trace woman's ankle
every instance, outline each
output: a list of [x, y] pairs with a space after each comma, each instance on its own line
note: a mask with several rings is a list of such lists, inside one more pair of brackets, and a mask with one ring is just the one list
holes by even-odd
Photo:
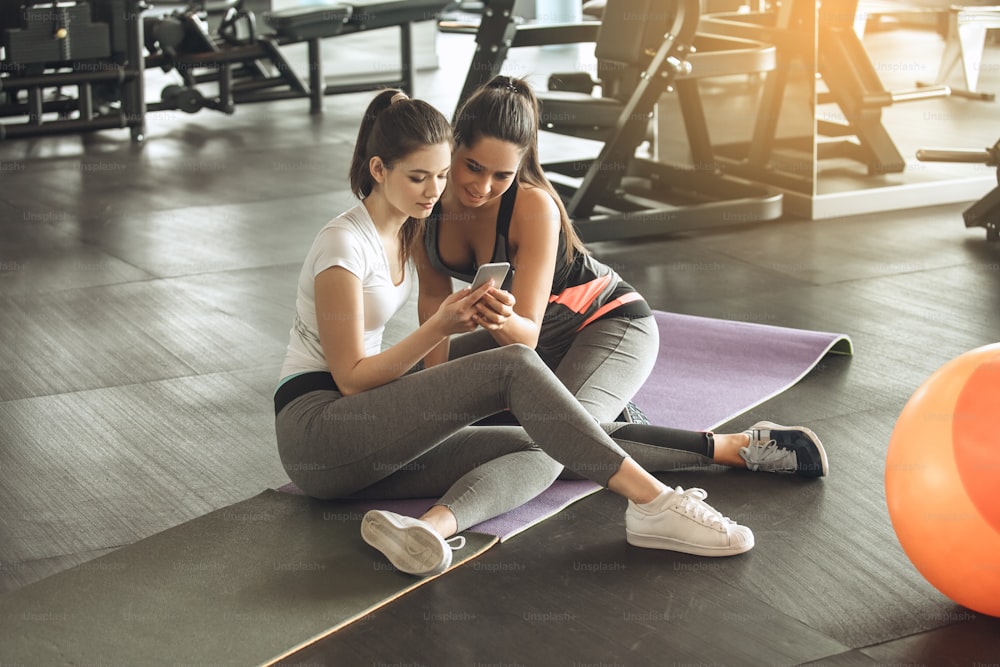
[[748, 436], [743, 433], [738, 434], [715, 434], [714, 439], [714, 452], [713, 463], [735, 467], [746, 467], [746, 461], [739, 455], [739, 450], [749, 444]]
[[451, 509], [443, 505], [433, 505], [425, 514], [420, 517], [421, 520], [427, 523], [443, 538], [449, 538], [457, 532], [457, 520]]
[[665, 485], [649, 473], [631, 458], [625, 458], [617, 472], [609, 478], [607, 488], [612, 491], [638, 504], [643, 504], [654, 501], [665, 489]]

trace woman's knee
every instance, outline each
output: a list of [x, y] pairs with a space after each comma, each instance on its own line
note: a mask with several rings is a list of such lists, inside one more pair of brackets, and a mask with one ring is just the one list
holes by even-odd
[[504, 356], [502, 365], [512, 378], [522, 381], [526, 380], [532, 384], [538, 384], [548, 378], [555, 378], [554, 372], [534, 349], [521, 343], [514, 343], [500, 348]]
[[520, 370], [524, 368], [547, 368], [535, 350], [527, 345], [520, 343], [514, 343], [503, 346], [497, 349], [498, 358], [502, 359], [505, 369], [514, 370]]

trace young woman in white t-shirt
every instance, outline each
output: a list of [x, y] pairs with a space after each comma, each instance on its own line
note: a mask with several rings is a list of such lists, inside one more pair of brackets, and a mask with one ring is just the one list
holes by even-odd
[[[382, 351], [383, 326], [409, 297], [415, 274], [410, 250], [421, 237], [421, 225], [443, 192], [451, 162], [451, 132], [448, 120], [430, 105], [393, 90], [378, 93], [364, 114], [350, 171], [351, 188], [362, 202], [327, 223], [317, 234], [299, 275], [296, 315], [275, 399], [277, 443], [281, 460], [291, 480], [308, 495], [323, 499], [440, 497], [419, 520], [379, 509], [366, 513], [361, 524], [362, 539], [383, 553], [400, 570], [417, 575], [437, 574], [451, 565], [452, 537], [469, 527], [525, 503], [548, 487], [564, 466], [627, 498], [626, 537], [630, 544], [709, 556], [729, 556], [753, 548], [753, 533], [707, 505], [703, 489], [670, 488], [639, 466], [608, 434], [623, 425], [599, 425], [529, 346], [515, 343], [416, 371], [425, 356], [451, 335], [500, 326], [512, 312], [513, 296], [490, 283], [472, 291], [468, 286], [452, 294], [407, 337]], [[508, 408], [521, 426], [469, 426], [479, 419]], [[690, 462], [690, 452], [678, 452], [681, 461]]]

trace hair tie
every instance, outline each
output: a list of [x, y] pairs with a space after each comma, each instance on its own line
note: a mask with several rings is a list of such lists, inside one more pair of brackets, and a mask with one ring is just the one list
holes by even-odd
[[405, 100], [409, 99], [408, 95], [404, 91], [400, 91], [396, 93], [391, 97], [390, 104], [396, 103], [401, 100]]

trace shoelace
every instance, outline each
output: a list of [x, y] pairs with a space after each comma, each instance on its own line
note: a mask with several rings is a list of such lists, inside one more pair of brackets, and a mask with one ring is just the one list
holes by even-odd
[[729, 518], [724, 516], [717, 510], [704, 502], [708, 492], [700, 488], [693, 488], [685, 490], [677, 486], [674, 490], [676, 501], [675, 506], [682, 510], [685, 514], [702, 523], [723, 527], [733, 522]]
[[745, 460], [752, 471], [756, 471], [761, 465], [774, 464], [781, 462], [785, 465], [784, 469], [789, 469], [794, 470], [796, 467], [796, 461], [794, 457], [794, 452], [779, 447], [776, 440], [772, 439], [761, 445], [759, 441], [748, 446]]
[[[466, 539], [464, 536], [459, 535], [444, 539], [445, 544], [452, 550], [455, 551], [459, 550], [465, 547]], [[409, 541], [406, 544], [407, 551], [412, 555], [417, 555], [422, 553], [425, 551], [425, 547], [413, 543]]]

